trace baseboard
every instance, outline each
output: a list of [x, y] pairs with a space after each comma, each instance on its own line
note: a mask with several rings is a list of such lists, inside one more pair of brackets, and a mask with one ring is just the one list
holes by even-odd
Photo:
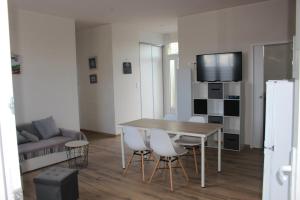
[[101, 132], [91, 130], [85, 129], [80, 129], [80, 131], [85, 133], [92, 134], [102, 134], [111, 136], [115, 136], [118, 134], [115, 133], [114, 135], [113, 133]]

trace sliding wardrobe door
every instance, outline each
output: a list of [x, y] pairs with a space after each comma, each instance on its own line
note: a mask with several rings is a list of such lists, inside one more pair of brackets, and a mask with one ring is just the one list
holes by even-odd
[[163, 82], [162, 63], [162, 47], [152, 46], [152, 55], [153, 75], [153, 90], [154, 118], [157, 119], [162, 119], [163, 117]]
[[163, 116], [163, 85], [162, 62], [162, 51], [161, 47], [140, 43], [140, 62], [141, 84], [141, 106], [142, 104], [141, 113], [141, 118], [150, 118], [161, 119]]
[[141, 114], [142, 118], [154, 118], [154, 114], [153, 93], [153, 79], [152, 58], [152, 49], [151, 45], [141, 44], [140, 45], [140, 63], [141, 83], [141, 103], [142, 107], [141, 110]]

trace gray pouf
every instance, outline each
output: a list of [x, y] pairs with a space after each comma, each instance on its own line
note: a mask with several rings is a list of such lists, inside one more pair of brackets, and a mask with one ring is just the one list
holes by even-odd
[[35, 178], [34, 179], [35, 186], [36, 190], [36, 194], [37, 200], [76, 200], [79, 198], [78, 189], [78, 177], [77, 179], [78, 170], [74, 169], [64, 168], [58, 167], [54, 167], [43, 172]]

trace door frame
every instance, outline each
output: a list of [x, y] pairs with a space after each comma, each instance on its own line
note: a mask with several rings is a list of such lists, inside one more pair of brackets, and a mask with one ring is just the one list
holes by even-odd
[[8, 7], [7, 0], [0, 0], [0, 25], [1, 29], [0, 36], [0, 42], [2, 46], [0, 49], [0, 66], [5, 66], [0, 68], [0, 90], [1, 94], [0, 103], [0, 170], [0, 199], [23, 199], [23, 195], [22, 191], [20, 173], [19, 161], [17, 143], [16, 129], [14, 109], [13, 92], [12, 78], [11, 65], [11, 55], [10, 44]]
[[282, 41], [266, 42], [258, 43], [254, 43], [250, 45], [250, 49], [249, 64], [252, 68], [252, 78], [252, 91], [251, 89], [252, 95], [252, 100], [251, 104], [252, 108], [251, 119], [251, 123], [250, 138], [249, 136], [250, 142], [250, 148], [256, 148], [255, 144], [254, 143], [254, 134], [255, 126], [254, 128], [255, 107], [254, 108], [255, 102], [255, 90], [254, 86], [255, 76], [255, 68], [254, 63], [255, 65], [254, 58], [254, 49], [256, 46], [260, 46], [277, 45], [291, 43], [293, 42], [289, 40], [284, 40]]

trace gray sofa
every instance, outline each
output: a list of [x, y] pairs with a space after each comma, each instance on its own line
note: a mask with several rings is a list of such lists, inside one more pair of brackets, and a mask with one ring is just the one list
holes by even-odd
[[29, 123], [27, 124], [17, 125], [17, 131], [20, 132], [25, 131], [31, 133], [39, 138], [39, 140], [34, 142], [29, 141], [18, 145], [20, 165], [22, 173], [43, 167], [60, 162], [67, 160], [67, 158], [64, 146], [67, 142], [74, 140], [86, 140], [86, 136], [81, 132], [75, 131], [59, 128], [59, 133], [46, 139], [43, 138], [39, 132], [35, 127], [33, 123]]

